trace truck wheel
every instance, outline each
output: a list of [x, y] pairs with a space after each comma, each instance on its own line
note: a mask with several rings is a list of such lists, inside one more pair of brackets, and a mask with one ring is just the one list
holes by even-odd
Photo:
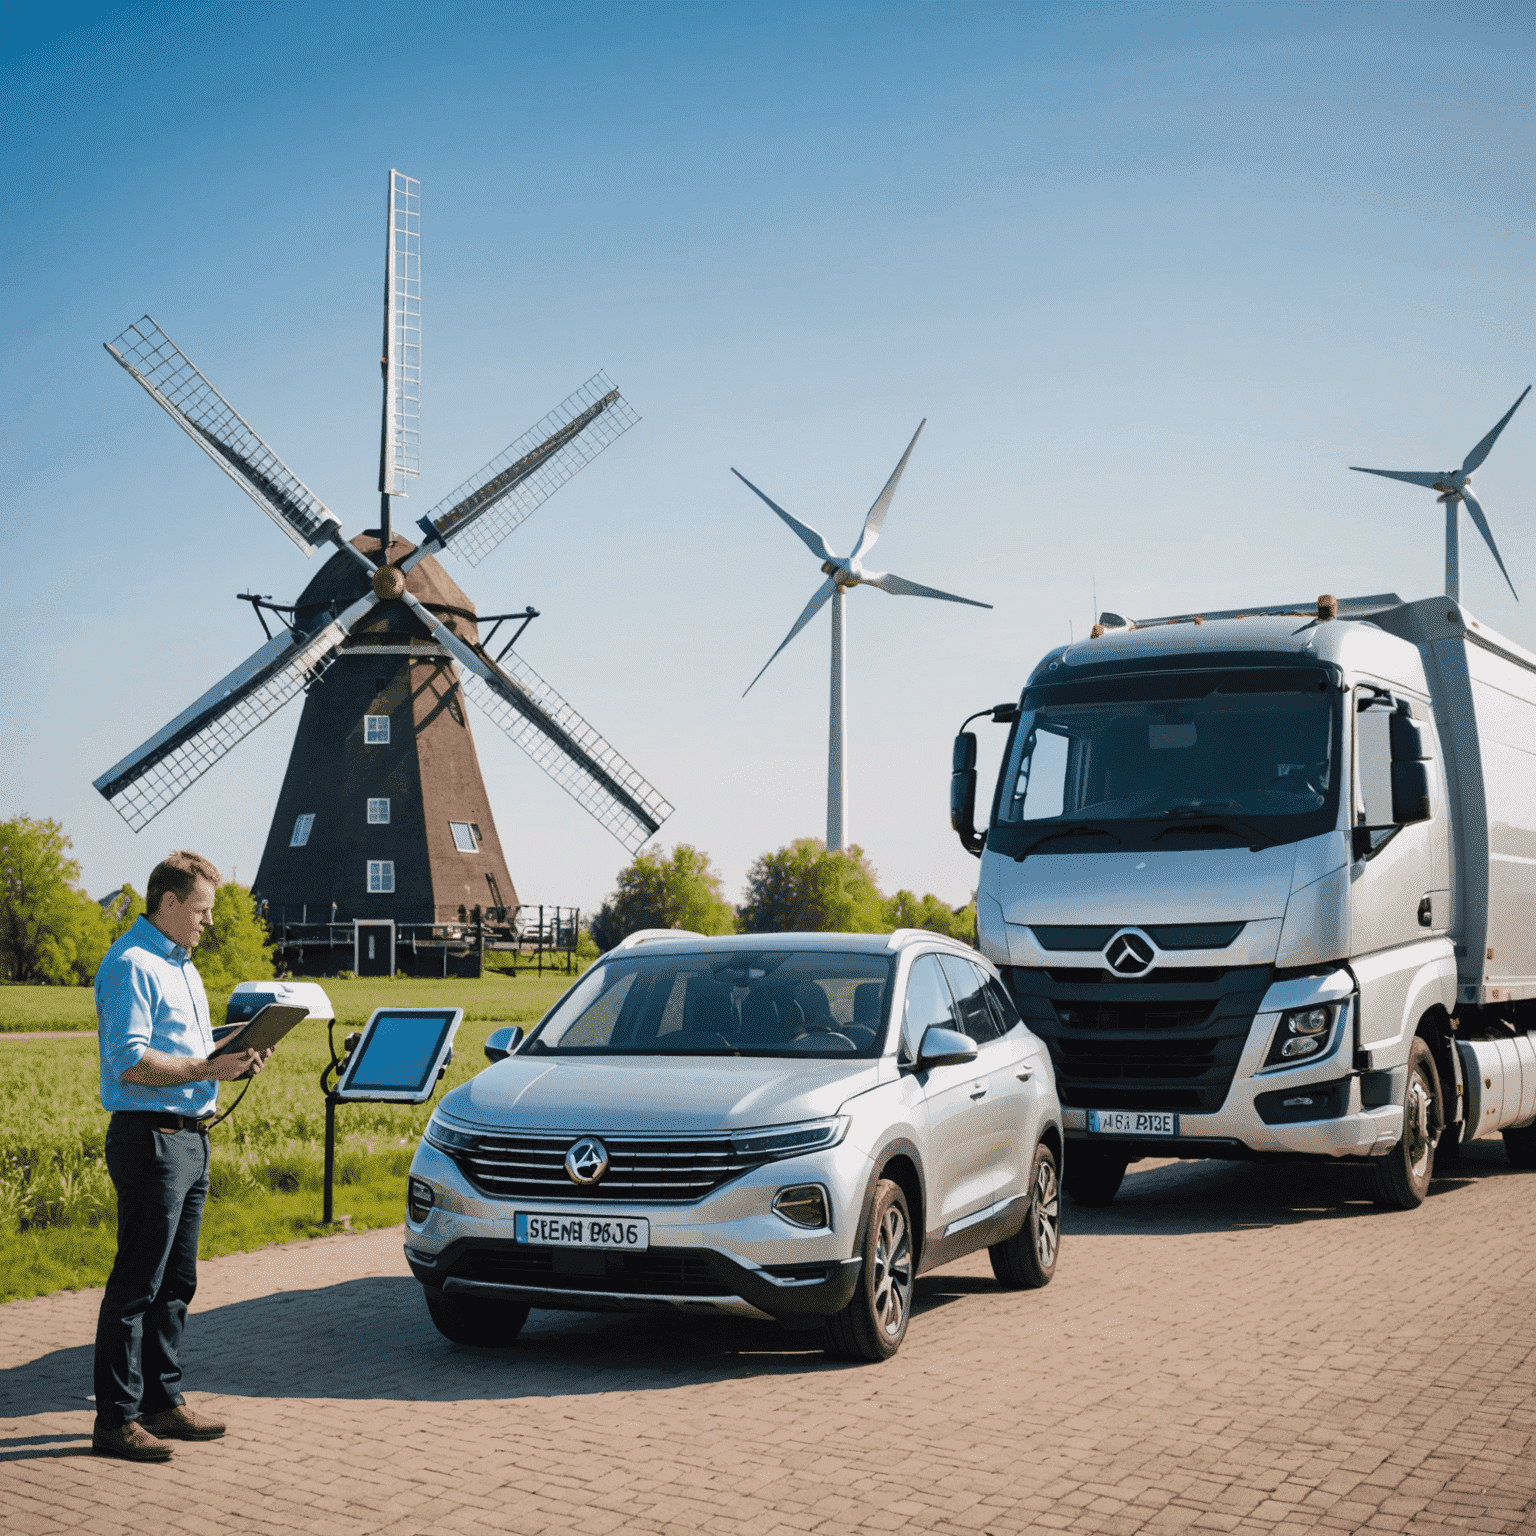
[[1419, 1206], [1425, 1199], [1433, 1173], [1435, 1150], [1443, 1125], [1439, 1080], [1429, 1048], [1421, 1038], [1415, 1038], [1411, 1046], [1404, 1104], [1404, 1135], [1388, 1154], [1371, 1162], [1372, 1198], [1379, 1207], [1407, 1210]]
[[882, 1179], [878, 1184], [866, 1234], [861, 1273], [853, 1297], [843, 1309], [825, 1321], [825, 1351], [836, 1358], [876, 1362], [891, 1358], [899, 1349], [909, 1324], [914, 1281], [913, 1251], [909, 1213], [904, 1193], [894, 1181]]
[[1049, 1283], [1054, 1274], [1060, 1247], [1060, 1207], [1056, 1160], [1050, 1148], [1042, 1143], [1036, 1148], [1031, 1181], [1031, 1196], [1025, 1223], [1017, 1234], [988, 1249], [992, 1268], [998, 1283], [1005, 1289], [1039, 1288]]
[[531, 1311], [527, 1303], [475, 1300], [428, 1294], [426, 1301], [431, 1320], [439, 1333], [450, 1341], [464, 1346], [488, 1348], [506, 1347], [514, 1342]]
[[1075, 1144], [1066, 1159], [1062, 1182], [1075, 1204], [1093, 1208], [1109, 1206], [1122, 1183], [1129, 1160], [1126, 1155], [1102, 1148]]
[[1528, 1126], [1503, 1130], [1502, 1134], [1507, 1156], [1512, 1166], [1524, 1169], [1536, 1168], [1536, 1123]]

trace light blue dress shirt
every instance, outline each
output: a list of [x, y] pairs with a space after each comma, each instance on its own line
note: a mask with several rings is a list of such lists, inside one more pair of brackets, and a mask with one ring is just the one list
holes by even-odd
[[122, 1074], [137, 1064], [149, 1048], [174, 1056], [208, 1057], [214, 1047], [208, 1004], [202, 979], [187, 952], [141, 915], [127, 932], [110, 947], [97, 972], [94, 985], [99, 1037], [102, 1104], [109, 1111], [162, 1111], [194, 1117], [212, 1114], [217, 1104], [218, 1083], [207, 1081], [159, 1087], [122, 1082]]

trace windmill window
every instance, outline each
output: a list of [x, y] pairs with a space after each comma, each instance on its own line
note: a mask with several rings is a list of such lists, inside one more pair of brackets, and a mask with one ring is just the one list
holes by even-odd
[[390, 744], [390, 717], [386, 715], [365, 715], [365, 744]]
[[450, 822], [450, 827], [456, 849], [461, 852], [474, 853], [478, 851], [478, 847], [473, 828], [471, 824], [459, 822]]
[[389, 824], [391, 819], [390, 806], [390, 798], [368, 798], [367, 803], [367, 820], [369, 824]]
[[387, 860], [368, 860], [367, 865], [367, 889], [369, 893], [387, 894], [394, 892], [394, 862]]
[[296, 819], [290, 841], [290, 847], [304, 847], [308, 842], [315, 818], [314, 813], [300, 814]]
[[448, 711], [452, 719], [459, 725], [464, 726], [464, 717], [457, 698], [457, 691], [449, 692], [446, 703]]

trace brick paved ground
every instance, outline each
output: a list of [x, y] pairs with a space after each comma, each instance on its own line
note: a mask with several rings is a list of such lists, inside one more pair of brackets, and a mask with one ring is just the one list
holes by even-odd
[[206, 1262], [187, 1352], [194, 1405], [228, 1414], [233, 1433], [221, 1443], [182, 1446], [169, 1466], [137, 1467], [90, 1456], [89, 1347], [100, 1292], [67, 1294], [0, 1307], [0, 1520], [6, 1532], [271, 1533], [716, 1532], [755, 1536], [920, 1531], [960, 1536], [1022, 1532], [1536, 1531], [1536, 1176], [1509, 1171], [1498, 1142], [1477, 1145], [1418, 1213], [1377, 1213], [1346, 1170], [1182, 1164], [1135, 1172], [1108, 1213], [1072, 1212], [1058, 1279], [1043, 1294], [999, 1294], [983, 1257], [923, 1280], [919, 1312], [900, 1357], [880, 1367], [835, 1365], [771, 1326], [536, 1313], [517, 1348], [489, 1354], [449, 1347], [432, 1332], [394, 1231], [331, 1238]]

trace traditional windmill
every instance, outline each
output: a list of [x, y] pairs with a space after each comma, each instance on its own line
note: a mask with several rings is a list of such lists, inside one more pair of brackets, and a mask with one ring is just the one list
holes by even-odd
[[992, 605], [928, 587], [891, 573], [866, 570], [862, 560], [879, 538], [891, 503], [913, 448], [927, 420], [923, 419], [884, 488], [867, 513], [859, 539], [848, 557], [834, 555], [820, 533], [785, 511], [735, 469], [731, 472], [761, 498], [815, 555], [826, 578], [814, 594], [787, 635], [744, 692], [749, 692], [774, 660], [830, 599], [832, 603], [832, 638], [829, 719], [828, 789], [826, 846], [839, 851], [846, 845], [845, 806], [847, 786], [845, 747], [846, 728], [845, 605], [847, 594], [858, 585], [871, 585], [891, 594], [925, 597], [986, 608]]
[[420, 182], [391, 170], [384, 325], [384, 404], [380, 467], [381, 527], [347, 541], [334, 514], [297, 479], [148, 315], [106, 345], [109, 352], [304, 552], [328, 542], [337, 549], [291, 607], [243, 593], [259, 613], [275, 612], [284, 626], [246, 661], [94, 783], [134, 830], [140, 830], [249, 733], [302, 691], [306, 701], [255, 885], [272, 922], [400, 925], [451, 924], [467, 907], [517, 904], [460, 698], [465, 694], [632, 853], [654, 834], [673, 807], [511, 649], [522, 627], [494, 659], [480, 638], [475, 607], [434, 558], [447, 548], [476, 565], [545, 499], [639, 419], [600, 373], [419, 520], [423, 541], [416, 546], [392, 532], [391, 503], [420, 471]]

